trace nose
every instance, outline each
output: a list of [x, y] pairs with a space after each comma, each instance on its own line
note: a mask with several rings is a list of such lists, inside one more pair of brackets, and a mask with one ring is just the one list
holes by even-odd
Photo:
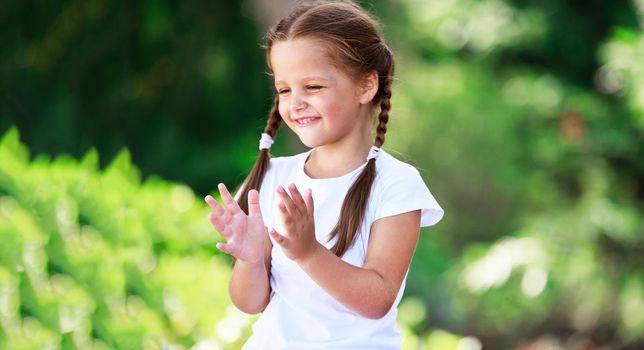
[[305, 100], [303, 98], [301, 93], [298, 93], [294, 91], [291, 94], [291, 99], [290, 103], [291, 111], [300, 111], [306, 108], [307, 105]]

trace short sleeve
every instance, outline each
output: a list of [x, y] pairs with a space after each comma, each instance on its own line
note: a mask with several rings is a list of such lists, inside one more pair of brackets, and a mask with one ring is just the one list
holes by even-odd
[[396, 215], [420, 209], [421, 211], [421, 218], [420, 227], [425, 227], [434, 225], [440, 221], [444, 215], [444, 211], [438, 203], [424, 182], [417, 169], [410, 165], [407, 165], [379, 179], [380, 183], [378, 187], [379, 191], [376, 204], [374, 221], [380, 218]]

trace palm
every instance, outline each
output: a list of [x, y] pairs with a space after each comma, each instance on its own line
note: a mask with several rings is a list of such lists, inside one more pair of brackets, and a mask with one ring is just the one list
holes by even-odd
[[244, 261], [255, 262], [261, 257], [264, 242], [265, 232], [264, 224], [261, 217], [247, 215], [242, 211], [232, 215], [230, 222], [226, 226], [221, 234], [227, 240], [228, 252], [236, 258]]
[[257, 191], [251, 190], [248, 195], [248, 200], [249, 214], [244, 213], [239, 206], [234, 200], [224, 185], [220, 183], [219, 188], [223, 200], [226, 205], [225, 209], [210, 196], [206, 196], [206, 201], [213, 210], [209, 217], [213, 225], [222, 235], [227, 242], [217, 244], [218, 248], [240, 260], [251, 262], [257, 262], [262, 258], [263, 252], [264, 241], [266, 234], [265, 228], [259, 207], [259, 195]]

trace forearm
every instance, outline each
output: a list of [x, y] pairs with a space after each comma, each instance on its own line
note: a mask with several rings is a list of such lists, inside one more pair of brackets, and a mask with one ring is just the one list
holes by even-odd
[[235, 263], [229, 285], [229, 292], [232, 301], [235, 306], [242, 311], [251, 314], [255, 314], [263, 311], [268, 303], [270, 296], [270, 284], [266, 266], [262, 260], [256, 263], [249, 263], [238, 259]]
[[398, 288], [385, 280], [377, 271], [352, 265], [344, 261], [320, 244], [315, 252], [303, 260], [297, 262], [302, 269], [322, 288], [344, 306], [362, 316], [374, 319], [382, 317], [388, 312], [392, 305], [398, 292]]

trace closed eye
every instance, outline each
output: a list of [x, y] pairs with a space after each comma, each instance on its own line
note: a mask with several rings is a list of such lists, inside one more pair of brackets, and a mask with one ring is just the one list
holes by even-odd
[[318, 90], [322, 88], [322, 86], [316, 85], [311, 85], [307, 86], [307, 89], [312, 90]]
[[282, 95], [287, 93], [291, 91], [288, 89], [280, 89], [276, 92], [278, 92], [278, 94]]

